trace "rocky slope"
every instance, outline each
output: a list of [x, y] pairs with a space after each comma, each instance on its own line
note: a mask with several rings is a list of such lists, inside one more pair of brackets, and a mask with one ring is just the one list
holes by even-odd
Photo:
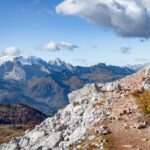
[[150, 66], [135, 74], [114, 82], [104, 84], [98, 83], [92, 84], [88, 84], [81, 89], [73, 92], [69, 94], [69, 98], [70, 104], [66, 107], [58, 112], [54, 117], [48, 118], [43, 122], [30, 131], [26, 131], [25, 136], [13, 138], [9, 144], [4, 144], [0, 146], [0, 150], [50, 150], [48, 149], [57, 150], [68, 150], [77, 149], [81, 150], [85, 149], [92, 150], [90, 149], [101, 150], [105, 149], [124, 150], [129, 149], [135, 150], [139, 149], [148, 150], [150, 146], [150, 134], [149, 136], [150, 128], [148, 122], [140, 111], [137, 103], [133, 94], [137, 90], [141, 92], [150, 90]]
[[47, 116], [35, 109], [23, 104], [6, 105], [4, 105], [0, 104], [0, 125], [27, 125], [34, 126], [40, 123], [44, 120], [45, 120]]
[[90, 83], [101, 82], [103, 83], [116, 80], [136, 72], [126, 67], [109, 66], [100, 63], [100, 64], [89, 67], [73, 66], [64, 62], [59, 59], [57, 59], [54, 61], [47, 62], [41, 59], [33, 57], [30, 57], [26, 59], [22, 57], [16, 57], [13, 61], [9, 61], [1, 65], [0, 66], [0, 104], [10, 104], [23, 103], [31, 106], [36, 108], [46, 114], [51, 115], [55, 114], [59, 109], [65, 107], [69, 102], [67, 95], [71, 92], [78, 89], [83, 87], [85, 84]]

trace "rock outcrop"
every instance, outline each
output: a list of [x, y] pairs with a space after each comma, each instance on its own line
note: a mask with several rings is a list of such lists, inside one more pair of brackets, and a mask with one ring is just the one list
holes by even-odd
[[26, 131], [25, 136], [13, 138], [9, 144], [4, 144], [0, 146], [0, 150], [57, 150], [80, 149], [90, 149], [92, 145], [92, 149], [105, 149], [105, 146], [109, 147], [109, 140], [110, 136], [113, 140], [113, 145], [116, 150], [120, 148], [121, 149], [128, 148], [133, 150], [139, 148], [148, 149], [150, 145], [149, 143], [144, 143], [148, 141], [147, 140], [140, 142], [142, 138], [149, 140], [150, 136], [148, 133], [150, 129], [145, 126], [144, 125], [144, 129], [140, 130], [134, 126], [142, 115], [139, 111], [136, 102], [132, 96], [132, 92], [136, 90], [141, 90], [145, 89], [145, 84], [148, 91], [149, 83], [150, 74], [149, 67], [148, 67], [133, 75], [129, 76], [123, 79], [111, 83], [101, 84], [100, 83], [94, 84], [88, 84], [81, 89], [73, 92], [69, 94], [69, 98], [70, 104], [66, 107], [58, 112], [54, 117], [48, 118], [43, 122], [30, 131]]

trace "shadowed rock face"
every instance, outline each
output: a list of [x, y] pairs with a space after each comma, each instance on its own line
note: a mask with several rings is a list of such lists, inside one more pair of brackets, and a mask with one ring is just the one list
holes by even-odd
[[0, 104], [0, 125], [24, 125], [33, 126], [38, 124], [42, 122], [47, 116], [39, 111], [33, 108], [23, 104], [6, 105], [4, 105]]
[[36, 108], [46, 114], [51, 115], [55, 114], [59, 109], [65, 107], [69, 102], [68, 97], [68, 93], [81, 88], [88, 83], [93, 83], [100, 82], [104, 83], [116, 80], [124, 77], [135, 72], [129, 68], [123, 67], [123, 68], [115, 66], [108, 66], [104, 64], [99, 64], [94, 66], [88, 67], [83, 67], [79, 66], [75, 67], [60, 60], [52, 61], [48, 63], [41, 59], [35, 58], [36, 57], [31, 57], [27, 59], [20, 57], [15, 59], [11, 62], [6, 62], [0, 66], [0, 104], [10, 104], [23, 103]]

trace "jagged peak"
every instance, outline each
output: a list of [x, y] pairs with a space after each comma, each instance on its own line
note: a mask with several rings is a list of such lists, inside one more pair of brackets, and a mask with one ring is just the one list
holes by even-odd
[[22, 65], [26, 65], [39, 64], [45, 62], [43, 59], [33, 56], [30, 56], [26, 58], [22, 56], [18, 57], [15, 57], [13, 60], [13, 62], [18, 62], [22, 64]]
[[[44, 60], [40, 58], [34, 56], [30, 56], [26, 58], [22, 56], [18, 56], [20, 57], [15, 57], [12, 61], [12, 62], [17, 63], [19, 62], [21, 65], [28, 65], [37, 64], [35, 65], [42, 64], [47, 64], [47, 62]], [[70, 69], [73, 67], [71, 64], [67, 63], [59, 58], [54, 59], [56, 60], [51, 60], [48, 62], [49, 65], [59, 67], [64, 67]]]
[[54, 59], [56, 60], [51, 60], [50, 59], [49, 64], [53, 66], [64, 67], [70, 69], [73, 67], [70, 63], [67, 63], [59, 58]]

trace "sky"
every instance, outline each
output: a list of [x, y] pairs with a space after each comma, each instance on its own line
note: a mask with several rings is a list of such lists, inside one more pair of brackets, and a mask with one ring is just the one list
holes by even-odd
[[142, 64], [150, 62], [149, 50], [150, 46], [150, 2], [147, 0], [125, 0], [127, 1], [119, 0], [93, 0], [95, 1], [87, 0], [0, 0], [0, 63], [18, 56], [34, 56], [42, 58], [47, 61], [59, 58], [74, 65], [78, 65], [87, 66], [99, 63], [103, 63], [122, 66], [129, 64], [131, 65], [138, 64]]

